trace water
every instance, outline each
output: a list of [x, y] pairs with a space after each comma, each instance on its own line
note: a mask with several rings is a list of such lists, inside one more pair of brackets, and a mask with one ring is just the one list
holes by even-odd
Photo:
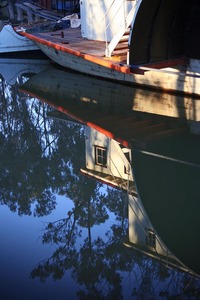
[[[189, 243], [191, 261], [194, 268], [199, 266], [198, 252], [199, 248], [198, 215], [198, 199], [199, 160], [198, 156], [199, 136], [187, 134], [188, 125], [181, 121], [170, 127], [170, 134], [161, 138], [147, 140], [153, 133], [145, 134], [126, 126], [132, 117], [131, 104], [132, 89], [123, 99], [120, 93], [126, 93], [126, 87], [53, 68], [46, 59], [38, 62], [20, 60], [18, 65], [12, 60], [4, 62], [2, 58], [0, 122], [1, 130], [0, 229], [0, 265], [1, 299], [73, 299], [169, 299], [170, 296], [179, 299], [195, 299], [200, 289], [199, 278], [179, 262], [180, 257], [171, 257], [171, 264], [165, 252], [158, 256], [153, 246], [146, 245], [146, 236], [143, 230], [154, 225], [159, 234], [165, 248], [169, 247], [167, 240], [173, 249], [184, 261], [183, 248]], [[166, 223], [169, 218], [164, 218], [162, 202], [180, 206], [181, 189], [186, 196], [184, 200], [190, 212], [190, 220], [184, 216], [184, 207], [178, 210], [183, 212], [182, 224], [178, 226], [182, 214], [167, 229]], [[132, 193], [127, 196], [127, 190], [116, 188], [114, 178], [119, 177], [118, 172], [122, 172], [125, 179], [129, 178]], [[107, 158], [108, 166], [102, 165], [101, 157], [94, 157], [94, 146], [101, 149]], [[133, 114], [144, 123], [148, 120], [144, 114]], [[181, 151], [176, 147], [183, 145], [187, 145], [188, 151]], [[141, 199], [148, 216], [143, 218]], [[196, 149], [188, 158], [189, 145]], [[173, 233], [177, 241], [176, 245], [169, 238]], [[161, 120], [154, 116], [153, 121], [160, 125]], [[54, 107], [66, 114], [55, 114]], [[171, 218], [178, 212], [171, 207]], [[181, 129], [179, 135], [173, 135], [177, 127]], [[188, 234], [182, 237], [181, 225]], [[175, 184], [172, 189], [171, 182], [182, 183], [181, 187]], [[156, 250], [161, 251], [156, 237]], [[188, 232], [193, 219], [193, 231]], [[137, 192], [135, 183], [140, 191], [141, 200]], [[128, 172], [130, 161], [134, 167]], [[165, 196], [161, 202], [162, 191]], [[32, 68], [37, 65], [37, 70]], [[122, 103], [127, 96], [127, 101]], [[160, 192], [158, 185], [162, 187]]]

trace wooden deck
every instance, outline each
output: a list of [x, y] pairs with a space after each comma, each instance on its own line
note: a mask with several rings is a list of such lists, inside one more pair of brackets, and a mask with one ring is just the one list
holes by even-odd
[[77, 51], [87, 54], [96, 56], [107, 61], [113, 62], [126, 63], [126, 55], [124, 55], [124, 49], [119, 50], [114, 51], [112, 57], [110, 58], [105, 57], [106, 42], [102, 41], [89, 40], [82, 37], [81, 34], [81, 27], [77, 27], [79, 28], [66, 28], [66, 29], [47, 32], [34, 32], [34, 35], [38, 37], [39, 38], [44, 39], [49, 42], [55, 43], [63, 47], [70, 48]]
[[[81, 73], [102, 78], [106, 78], [126, 84], [137, 85], [171, 93], [180, 94], [191, 95], [199, 98], [200, 94], [200, 76], [198, 71], [198, 62], [193, 62], [194, 66], [189, 64], [192, 62], [190, 61], [187, 67], [188, 59], [183, 57], [168, 61], [163, 62], [157, 62], [152, 65], [131, 65], [127, 64], [127, 49], [117, 49], [110, 58], [105, 56], [106, 46], [106, 42], [86, 39], [81, 36], [81, 27], [61, 29], [62, 28], [70, 26], [70, 24], [65, 24], [59, 27], [60, 30], [55, 30], [54, 26], [46, 23], [33, 26], [30, 23], [30, 27], [26, 25], [15, 29], [22, 35], [33, 41], [50, 59], [63, 67], [77, 71]], [[58, 23], [54, 22], [57, 28]]]

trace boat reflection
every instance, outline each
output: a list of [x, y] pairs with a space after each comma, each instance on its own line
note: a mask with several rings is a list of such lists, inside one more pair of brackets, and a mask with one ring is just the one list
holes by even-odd
[[[200, 224], [198, 220], [194, 219], [196, 212], [192, 213], [194, 202], [190, 203], [191, 207], [190, 214], [186, 210], [187, 220], [185, 217], [185, 208], [179, 214], [180, 221], [176, 217], [172, 225], [173, 220], [171, 216], [178, 212], [170, 213], [162, 203], [163, 199], [159, 199], [161, 203], [154, 202], [154, 195], [157, 191], [146, 191], [146, 182], [143, 181], [143, 171], [140, 164], [143, 164], [145, 169], [148, 165], [148, 160], [145, 165], [145, 162], [135, 158], [135, 154], [132, 155], [132, 150], [124, 147], [116, 141], [107, 137], [94, 129], [86, 127], [86, 151], [86, 167], [80, 171], [84, 174], [93, 177], [105, 183], [126, 191], [128, 200], [128, 211], [129, 229], [128, 240], [125, 244], [165, 263], [166, 265], [175, 267], [193, 274], [195, 273], [187, 267], [192, 266], [193, 269], [199, 271], [198, 259], [198, 255], [190, 257], [197, 251], [199, 251], [199, 246], [195, 242], [198, 235], [198, 229]], [[169, 237], [173, 236], [174, 243], [170, 244], [175, 253], [179, 254], [183, 262], [187, 261], [188, 265], [184, 265], [170, 250], [163, 242], [152, 225], [147, 215], [137, 191], [133, 171], [135, 168], [135, 162], [137, 162], [137, 168], [142, 184], [142, 195], [148, 196], [146, 200], [150, 202], [150, 207], [154, 206], [156, 213], [154, 213], [154, 219], [160, 219], [156, 223], [159, 232], [161, 232], [160, 228], [166, 228], [164, 238], [167, 232]], [[190, 233], [191, 223], [197, 227], [194, 230], [194, 241], [191, 237], [187, 249], [181, 250], [184, 243], [180, 237], [183, 238], [182, 231]], [[163, 221], [165, 216], [161, 215], [161, 210], [163, 206], [171, 223], [168, 227]], [[188, 177], [186, 172], [182, 169], [180, 170], [185, 173], [181, 174], [182, 186], [186, 185]], [[175, 207], [180, 200], [171, 195], [174, 202], [172, 206], [172, 199], [169, 200], [171, 210]], [[174, 170], [175, 178], [180, 178], [180, 174], [176, 165]], [[150, 179], [153, 168], [152, 167], [149, 175], [147, 185], [155, 185]], [[159, 183], [163, 189], [161, 184], [162, 180], [166, 181], [165, 174], [163, 179], [161, 178]], [[199, 204], [195, 203], [195, 207], [198, 212]], [[164, 240], [168, 243], [169, 241], [168, 237]], [[159, 182], [156, 177], [155, 182]], [[193, 188], [198, 188], [198, 186], [193, 186]], [[159, 197], [155, 196], [156, 200]], [[183, 225], [183, 230], [180, 229]], [[176, 237], [179, 233], [179, 238]], [[182, 251], [177, 252], [177, 249]], [[184, 179], [186, 176], [186, 183]], [[194, 247], [197, 249], [190, 249]], [[163, 167], [162, 171], [165, 171]]]
[[[200, 178], [200, 160], [199, 156], [200, 144], [199, 136], [190, 132], [198, 132], [198, 123], [188, 122], [188, 115], [192, 121], [199, 119], [198, 112], [192, 113], [184, 111], [183, 118], [172, 118], [133, 110], [136, 95], [142, 95], [145, 101], [155, 96], [151, 91], [144, 91], [131, 89], [131, 96], [127, 87], [98, 80], [57, 69], [51, 68], [34, 76], [21, 87], [21, 91], [45, 101], [55, 108], [78, 121], [88, 126], [86, 145], [86, 169], [82, 169], [82, 172], [105, 182], [111, 181], [108, 177], [115, 174], [109, 173], [106, 158], [110, 157], [109, 166], [119, 165], [123, 172], [123, 180], [128, 181], [129, 206], [129, 239], [128, 244], [154, 256], [161, 258], [171, 264], [184, 269], [188, 269], [196, 274], [200, 274], [199, 254], [199, 233], [200, 221], [198, 216], [199, 208], [199, 191], [198, 186]], [[115, 148], [119, 150], [127, 165], [121, 162]], [[114, 153], [114, 157], [107, 153], [108, 143]], [[137, 208], [138, 200], [132, 199], [132, 190], [137, 199], [142, 199]], [[123, 188], [124, 183], [118, 179], [118, 187]], [[102, 145], [96, 144], [96, 140], [101, 141]], [[135, 190], [134, 179], [137, 185], [137, 191]], [[162, 93], [158, 96], [162, 100]], [[139, 222], [142, 227], [138, 229]], [[107, 137], [102, 139], [102, 134]], [[112, 185], [116, 184], [112, 181]]]
[[49, 91], [49, 100], [57, 99], [57, 101], [62, 103], [62, 99], [67, 93], [68, 103], [76, 101], [76, 104], [85, 102], [96, 107], [106, 107], [110, 109], [110, 112], [118, 112], [135, 111], [164, 116], [178, 118], [190, 121], [200, 121], [200, 98], [194, 98], [171, 93], [162, 93], [146, 89], [136, 88], [110, 81], [96, 79], [95, 77], [88, 77], [84, 75], [74, 73], [63, 69], [57, 66], [50, 65], [47, 69], [37, 75], [32, 82], [27, 85], [29, 91], [38, 89], [42, 98], [42, 90], [45, 88], [46, 95]]
[[[199, 253], [200, 249], [199, 232], [200, 221], [198, 212], [200, 208], [199, 206], [200, 192], [198, 187], [200, 180], [200, 165], [198, 155], [200, 149], [199, 144], [199, 140], [195, 141], [185, 138], [181, 137], [173, 141], [166, 140], [175, 147], [175, 151], [180, 152], [179, 159], [170, 157], [162, 154], [169, 150], [164, 141], [162, 145], [156, 145], [156, 152], [146, 151], [134, 151], [135, 165], [135, 176], [140, 196], [147, 212], [152, 222], [162, 238], [170, 249], [180, 260], [197, 273], [200, 274], [200, 266]], [[183, 146], [184, 150], [182, 151]]]
[[47, 68], [49, 61], [48, 59], [43, 57], [43, 58], [38, 55], [38, 58], [32, 59], [24, 57], [24, 58], [21, 57], [17, 58], [16, 55], [17, 57], [16, 53], [14, 58], [10, 58], [0, 57], [0, 73], [1, 75], [8, 85], [14, 85], [19, 78], [23, 75], [27, 75], [29, 77], [30, 75], [38, 73]]

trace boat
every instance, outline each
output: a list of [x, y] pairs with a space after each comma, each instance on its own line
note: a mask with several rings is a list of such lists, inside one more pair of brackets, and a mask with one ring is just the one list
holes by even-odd
[[39, 50], [39, 48], [29, 39], [17, 33], [14, 29], [14, 24], [20, 24], [25, 22], [25, 24], [33, 23], [34, 22], [38, 24], [43, 20], [44, 23], [47, 20], [56, 21], [60, 19], [60, 15], [58, 13], [54, 12], [44, 9], [30, 1], [25, 2], [21, 1], [15, 1], [15, 3], [10, 2], [11, 8], [7, 10], [8, 1], [2, 1], [0, 7], [1, 11], [0, 30], [0, 54], [18, 52], [26, 52], [34, 50]]
[[180, 1], [176, 0], [171, 2], [156, 0], [154, 4], [144, 0], [132, 1], [112, 1], [104, 0], [100, 2], [96, 0], [86, 0], [80, 2], [80, 17], [79, 22], [74, 19], [74, 23], [81, 26], [73, 26], [73, 21], [68, 28], [59, 27], [43, 31], [43, 27], [33, 26], [22, 26], [14, 28], [18, 33], [34, 42], [51, 60], [65, 67], [87, 74], [117, 81], [132, 85], [136, 84], [170, 92], [190, 94], [200, 97], [200, 68], [199, 45], [197, 36], [198, 32], [196, 24], [198, 21], [198, 17], [195, 12], [196, 2]]
[[11, 24], [7, 24], [5, 25], [4, 25], [0, 32], [0, 54], [4, 53], [8, 53], [26, 51], [39, 50], [39, 49], [31, 40], [16, 33], [16, 32]]
[[[143, 185], [141, 195], [145, 191], [146, 195], [145, 201], [149, 201], [148, 210], [150, 206], [152, 211], [156, 210], [155, 214], [157, 219], [156, 228], [154, 228], [146, 212], [139, 194], [138, 195], [137, 182], [134, 173], [136, 171], [140, 178], [143, 178], [143, 173], [148, 165], [137, 161], [136, 157], [131, 155], [136, 154], [128, 148], [124, 147], [119, 143], [90, 127], [85, 126], [85, 166], [80, 169], [81, 174], [95, 179], [108, 185], [125, 191], [127, 195], [129, 228], [127, 237], [124, 242], [124, 245], [139, 251], [146, 255], [163, 262], [168, 267], [178, 269], [196, 276], [200, 279], [200, 267], [198, 255], [193, 256], [194, 253], [198, 253], [200, 246], [198, 242], [198, 230], [200, 222], [196, 212], [191, 210], [195, 207], [198, 211], [200, 204], [196, 201], [186, 203], [188, 209], [184, 209], [182, 202], [186, 197], [184, 193], [188, 194], [188, 187], [187, 182], [191, 175], [191, 170], [184, 167], [181, 168], [177, 167], [177, 162], [172, 162], [174, 187], [180, 180], [184, 186], [183, 190], [178, 188], [173, 190], [177, 192], [172, 195], [171, 186], [166, 185], [165, 171], [170, 172], [164, 169], [159, 174], [159, 183], [162, 183], [161, 190], [164, 184], [166, 192], [169, 196], [165, 196], [166, 201], [159, 201], [160, 192], [158, 188], [153, 190], [154, 194], [146, 192], [145, 187], [155, 186], [158, 180], [156, 174], [154, 174], [154, 181], [149, 180], [152, 169], [149, 172], [149, 177], [147, 182], [142, 181]], [[198, 179], [196, 183], [190, 182], [192, 188], [194, 200], [199, 193], [198, 184]], [[94, 151], [94, 148], [103, 150], [105, 160], [98, 163], [99, 158], [98, 151]], [[188, 243], [184, 237], [184, 232], [190, 232], [189, 239], [191, 243]], [[167, 217], [172, 224], [166, 224]], [[163, 236], [157, 233], [161, 230]], [[163, 242], [163, 237], [169, 245]], [[168, 215], [163, 216], [164, 210]], [[200, 172], [196, 173], [199, 179]], [[178, 232], [182, 238], [178, 238]], [[157, 170], [157, 163], [154, 168]], [[135, 162], [137, 165], [137, 170], [135, 167]], [[170, 207], [166, 204], [170, 202]], [[176, 215], [179, 217], [176, 221]], [[170, 252], [172, 248], [174, 252]], [[175, 252], [178, 256], [174, 256]], [[193, 250], [194, 246], [197, 249]], [[193, 269], [190, 269], [191, 265]]]

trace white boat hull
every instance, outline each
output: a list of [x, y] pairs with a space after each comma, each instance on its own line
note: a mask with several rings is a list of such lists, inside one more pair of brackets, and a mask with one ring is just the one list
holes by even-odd
[[18, 34], [13, 30], [12, 26], [8, 24], [9, 25], [5, 25], [0, 32], [0, 53], [4, 53], [17, 52], [25, 51], [38, 50], [38, 47], [30, 40], [25, 37]]
[[[200, 73], [192, 72], [192, 71], [184, 73], [179, 71], [178, 69], [172, 68], [159, 69], [143, 68], [143, 67], [136, 69], [136, 72], [130, 73], [126, 72], [126, 69], [123, 73], [123, 66], [121, 69], [119, 66], [119, 71], [115, 68], [109, 68], [102, 62], [97, 63], [90, 60], [90, 56], [84, 55], [76, 55], [67, 51], [63, 51], [50, 46], [36, 41], [37, 46], [44, 53], [52, 60], [58, 64], [67, 68], [83, 73], [104, 78], [108, 78], [110, 79], [132, 84], [137, 84], [148, 87], [159, 89], [164, 91], [168, 91], [177, 92], [196, 95], [199, 96], [200, 94]], [[136, 73], [141, 70], [141, 75]]]

